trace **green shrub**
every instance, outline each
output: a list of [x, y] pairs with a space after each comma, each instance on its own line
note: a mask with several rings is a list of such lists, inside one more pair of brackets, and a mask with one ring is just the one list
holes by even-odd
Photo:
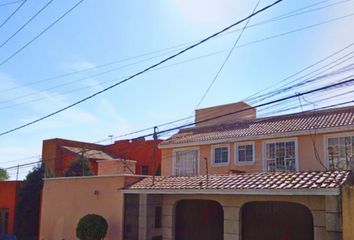
[[80, 219], [76, 229], [76, 236], [81, 240], [100, 240], [105, 238], [107, 232], [108, 226], [107, 222], [102, 216], [94, 214], [88, 214]]

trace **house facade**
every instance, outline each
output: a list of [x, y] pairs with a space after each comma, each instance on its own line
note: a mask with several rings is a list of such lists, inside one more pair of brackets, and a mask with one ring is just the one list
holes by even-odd
[[2, 236], [14, 234], [15, 228], [16, 203], [17, 202], [18, 192], [21, 187], [22, 181], [0, 181], [0, 237]]
[[91, 168], [96, 176], [98, 173], [98, 166], [100, 161], [117, 161], [123, 163], [130, 160], [135, 161], [135, 165], [133, 169], [129, 169], [127, 165], [127, 173], [134, 173], [146, 175], [153, 175], [153, 166], [152, 162], [153, 154], [153, 149], [156, 148], [156, 170], [159, 175], [160, 173], [161, 152], [156, 146], [162, 141], [147, 140], [143, 139], [129, 140], [122, 140], [116, 141], [112, 144], [106, 145], [96, 144], [92, 143], [55, 138], [55, 139], [44, 140], [42, 150], [42, 160], [46, 165], [52, 175], [58, 177], [62, 177], [72, 162], [82, 155], [90, 161]]
[[[158, 145], [162, 151], [162, 177], [154, 180], [147, 178], [123, 190], [125, 194], [139, 199], [141, 211], [146, 220], [140, 218], [140, 226], [139, 239], [240, 239], [244, 240], [253, 239], [310, 239], [314, 240], [327, 239], [350, 239], [353, 229], [348, 227], [352, 213], [350, 205], [352, 201], [350, 197], [343, 204], [342, 191], [351, 192], [352, 177], [351, 173], [354, 153], [354, 107], [349, 107], [263, 118], [256, 118], [255, 109], [244, 103], [236, 103], [196, 111], [196, 127], [184, 129]], [[162, 209], [162, 226], [156, 229], [153, 225], [158, 207]]]
[[[44, 185], [41, 218], [41, 239], [75, 239], [74, 233], [77, 222], [84, 214], [91, 213], [102, 214], [108, 221], [109, 229], [106, 239], [143, 240], [230, 240], [283, 240], [290, 239], [313, 240], [332, 240], [351, 239], [354, 235], [354, 195], [352, 165], [354, 150], [354, 107], [349, 107], [263, 118], [257, 118], [255, 109], [244, 103], [235, 103], [196, 111], [196, 127], [182, 130], [159, 144], [161, 152], [161, 176], [146, 176], [122, 172], [125, 168], [111, 167], [114, 161], [106, 160], [98, 162], [98, 175], [89, 177], [57, 178], [46, 179]], [[100, 169], [116, 169], [108, 174], [100, 174]]]
[[[167, 176], [173, 175], [177, 176], [204, 175], [208, 170], [208, 174], [225, 174], [233, 171], [238, 172], [309, 171], [342, 170], [349, 170], [354, 153], [354, 107], [345, 107], [347, 108], [334, 109], [312, 112], [285, 115], [265, 118], [237, 119], [234, 123], [224, 122], [222, 118], [219, 119], [220, 123], [216, 125], [205, 125], [183, 130], [160, 144], [162, 152], [162, 175]], [[214, 111], [214, 116], [222, 115], [224, 106], [220, 106], [220, 111]], [[195, 116], [198, 120], [198, 110]]]

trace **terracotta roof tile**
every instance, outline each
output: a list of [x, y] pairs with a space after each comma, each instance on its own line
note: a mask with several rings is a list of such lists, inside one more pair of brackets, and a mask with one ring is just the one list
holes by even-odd
[[173, 144], [187, 144], [195, 142], [205, 142], [219, 140], [224, 140], [238, 138], [251, 138], [257, 136], [265, 136], [271, 134], [280, 134], [317, 129], [322, 129], [346, 126], [352, 126], [354, 129], [354, 106], [346, 107], [314, 112], [299, 113], [279, 116], [240, 121], [229, 124], [218, 125], [206, 127], [198, 127], [183, 129], [178, 133], [174, 135], [160, 144], [162, 146]]
[[349, 175], [350, 171], [320, 171], [318, 172], [275, 172], [246, 173], [222, 175], [209, 175], [208, 181], [206, 175], [200, 176], [190, 176], [186, 177], [180, 176], [171, 176], [167, 177], [159, 176], [155, 177], [154, 185], [152, 185], [152, 177], [147, 177], [126, 189], [133, 190], [190, 190], [194, 189], [217, 190], [248, 190], [263, 189], [267, 190], [280, 189], [313, 189], [336, 188], [340, 187], [345, 182]]

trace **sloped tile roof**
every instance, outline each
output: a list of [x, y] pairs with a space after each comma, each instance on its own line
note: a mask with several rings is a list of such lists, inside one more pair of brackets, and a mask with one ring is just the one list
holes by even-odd
[[75, 154], [83, 154], [84, 157], [89, 159], [108, 160], [113, 160], [114, 158], [104, 152], [99, 150], [85, 149], [76, 147], [62, 146], [61, 146], [62, 148], [67, 150]]
[[183, 129], [178, 133], [174, 135], [160, 144], [161, 147], [176, 144], [180, 145], [198, 142], [198, 143], [239, 138], [250, 138], [257, 136], [266, 136], [272, 134], [284, 134], [294, 132], [318, 129], [322, 129], [347, 126], [352, 126], [354, 129], [354, 106], [347, 107], [311, 112], [300, 113], [278, 116], [241, 121], [230, 124], [219, 125], [206, 127], [198, 127]]
[[320, 172], [268, 172], [248, 173], [221, 175], [209, 175], [209, 179], [207, 181], [207, 176], [192, 176], [188, 177], [176, 176], [171, 176], [167, 177], [159, 176], [155, 177], [154, 186], [152, 183], [152, 177], [147, 177], [131, 186], [126, 189], [131, 190], [195, 190], [199, 189], [208, 190], [256, 190], [260, 189], [265, 190], [290, 189], [319, 189], [338, 188], [345, 183], [349, 175], [350, 171], [324, 171]]

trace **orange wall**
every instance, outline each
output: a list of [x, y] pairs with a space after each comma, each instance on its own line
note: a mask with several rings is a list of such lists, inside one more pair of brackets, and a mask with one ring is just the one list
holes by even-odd
[[103, 146], [101, 145], [83, 142], [68, 140], [62, 139], [58, 139], [53, 139], [43, 140], [42, 151], [42, 159], [51, 172], [55, 176], [62, 176], [67, 169], [71, 162], [75, 161], [75, 156], [64, 151], [60, 146], [66, 146], [77, 147], [88, 148], [98, 150], [102, 150]]
[[80, 218], [87, 214], [93, 213], [101, 215], [108, 221], [108, 232], [105, 240], [121, 240], [123, 235], [123, 208], [124, 204], [123, 199], [123, 193], [117, 190], [123, 187], [128, 183], [134, 182], [140, 179], [136, 177], [114, 176], [93, 176], [89, 177], [59, 178], [46, 179], [44, 182], [41, 211], [41, 221], [40, 240], [64, 239], [69, 240], [76, 239], [75, 230], [78, 222]]
[[[51, 139], [43, 141], [42, 154], [42, 158], [46, 165], [54, 176], [61, 177], [67, 169], [70, 164], [75, 160], [75, 156], [69, 153], [60, 147], [61, 146], [81, 147], [104, 151], [116, 158], [121, 158], [134, 160], [137, 162], [135, 170], [137, 174], [141, 174], [141, 168], [143, 165], [147, 165], [149, 169], [149, 175], [153, 175], [153, 166], [152, 162], [153, 156], [153, 150], [154, 146], [159, 144], [162, 140], [157, 140], [156, 144], [153, 140], [143, 141], [145, 140], [136, 140], [132, 141], [126, 140], [117, 141], [113, 144], [109, 145], [101, 145], [62, 139]], [[156, 170], [161, 162], [161, 151], [156, 147]], [[97, 174], [97, 164], [91, 161], [91, 166], [95, 174]]]
[[[228, 173], [232, 170], [244, 171], [246, 172], [263, 171], [263, 147], [264, 141], [272, 140], [277, 138], [275, 138], [255, 140], [255, 163], [251, 164], [241, 165], [235, 163], [235, 142], [225, 143], [230, 145], [230, 163], [226, 166], [213, 166], [211, 163], [211, 144], [197, 146], [162, 149], [162, 175], [172, 175], [173, 150], [178, 150], [199, 147], [200, 158], [199, 159], [200, 163], [199, 174], [206, 174], [206, 165], [205, 158], [208, 158], [208, 170], [210, 174], [215, 174]], [[309, 171], [324, 170], [324, 167], [320, 163], [324, 164], [325, 160], [324, 147], [324, 134], [316, 134], [315, 139], [315, 145], [320, 158], [320, 162], [315, 158], [314, 149], [312, 141], [312, 136], [307, 135], [287, 138], [289, 139], [297, 138], [298, 145], [298, 149], [299, 171]], [[241, 142], [251, 142], [247, 140]], [[286, 138], [278, 138], [279, 139], [288, 139]]]
[[14, 225], [15, 211], [17, 195], [17, 190], [20, 186], [21, 181], [0, 181], [0, 208], [8, 208], [9, 210], [9, 215], [8, 232], [11, 234], [15, 233], [14, 232]]
[[156, 145], [156, 170], [161, 163], [161, 150], [157, 147], [161, 140], [157, 140], [156, 142], [152, 140], [145, 141], [143, 140], [136, 140], [132, 141], [126, 140], [118, 141], [111, 145], [105, 146], [106, 151], [113, 154], [114, 156], [137, 161], [136, 166], [136, 173], [141, 175], [141, 168], [143, 165], [147, 165], [149, 169], [149, 175], [153, 175], [153, 165], [152, 163], [154, 146]]
[[103, 175], [122, 174], [124, 173], [129, 174], [133, 174], [135, 173], [135, 169], [136, 161], [129, 160], [125, 160], [125, 164], [122, 160], [106, 160], [102, 161], [98, 161], [97, 164], [97, 175]]

